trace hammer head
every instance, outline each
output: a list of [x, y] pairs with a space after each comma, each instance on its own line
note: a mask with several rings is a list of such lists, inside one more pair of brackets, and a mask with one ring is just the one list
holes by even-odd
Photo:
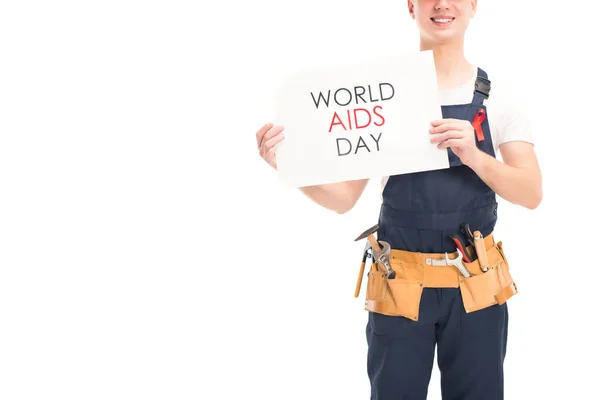
[[368, 229], [365, 231], [354, 240], [357, 241], [366, 238], [370, 235], [376, 232], [379, 228], [378, 224], [377, 224], [372, 227]]

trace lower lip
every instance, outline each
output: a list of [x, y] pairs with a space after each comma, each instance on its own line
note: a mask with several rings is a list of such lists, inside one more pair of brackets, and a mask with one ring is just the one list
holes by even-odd
[[433, 20], [431, 20], [435, 26], [442, 28], [444, 28], [450, 26], [454, 20], [452, 20], [449, 22], [437, 22]]

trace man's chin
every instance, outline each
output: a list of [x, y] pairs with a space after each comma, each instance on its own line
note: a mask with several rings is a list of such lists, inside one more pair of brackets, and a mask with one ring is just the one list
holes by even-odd
[[428, 36], [427, 41], [431, 43], [431, 45], [447, 45], [456, 42], [460, 41], [460, 36], [455, 32], [445, 31], [447, 32], [436, 32]]

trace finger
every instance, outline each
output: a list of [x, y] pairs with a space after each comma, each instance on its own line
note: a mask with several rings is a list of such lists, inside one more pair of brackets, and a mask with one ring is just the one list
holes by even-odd
[[280, 134], [262, 142], [260, 149], [260, 155], [265, 159], [266, 155], [270, 150], [284, 139], [284, 134]]
[[435, 120], [431, 121], [431, 125], [435, 127], [436, 126], [437, 126], [448, 123], [456, 123], [461, 121], [461, 120], [453, 118], [442, 118], [444, 119]]
[[266, 132], [262, 138], [261, 144], [280, 134], [283, 131], [284, 127], [280, 125], [276, 125], [271, 128]]
[[457, 122], [448, 122], [434, 127], [430, 129], [430, 133], [432, 134], [444, 132], [450, 130], [460, 130], [464, 128], [461, 123]]
[[277, 168], [276, 160], [276, 156], [277, 152], [276, 153], [277, 147], [278, 146], [274, 146], [268, 151], [265, 157], [265, 160], [271, 165], [275, 168]]
[[438, 145], [437, 147], [441, 149], [441, 148], [445, 148], [452, 147], [461, 148], [463, 143], [461, 139], [449, 139], [439, 144]]
[[464, 135], [463, 131], [455, 130], [451, 130], [444, 133], [436, 134], [438, 135], [433, 136], [430, 140], [431, 143], [439, 143], [445, 141], [449, 139], [460, 139], [464, 137]]
[[260, 144], [262, 141], [262, 139], [266, 132], [273, 127], [273, 123], [271, 123], [269, 122], [262, 126], [256, 133], [257, 146], [260, 146]]
[[265, 153], [269, 152], [273, 147], [284, 139], [284, 135], [283, 134], [279, 134], [265, 141], [264, 144], [263, 148]]

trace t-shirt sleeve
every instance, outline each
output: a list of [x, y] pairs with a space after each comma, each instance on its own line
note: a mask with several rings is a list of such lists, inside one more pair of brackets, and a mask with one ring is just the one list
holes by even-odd
[[530, 112], [530, 105], [525, 93], [516, 90], [516, 86], [510, 83], [498, 82], [495, 86], [492, 82], [491, 96], [494, 90], [494, 86], [499, 87], [497, 101], [493, 104], [496, 121], [495, 126], [495, 137], [497, 146], [512, 141], [524, 141], [534, 144], [533, 130]]

